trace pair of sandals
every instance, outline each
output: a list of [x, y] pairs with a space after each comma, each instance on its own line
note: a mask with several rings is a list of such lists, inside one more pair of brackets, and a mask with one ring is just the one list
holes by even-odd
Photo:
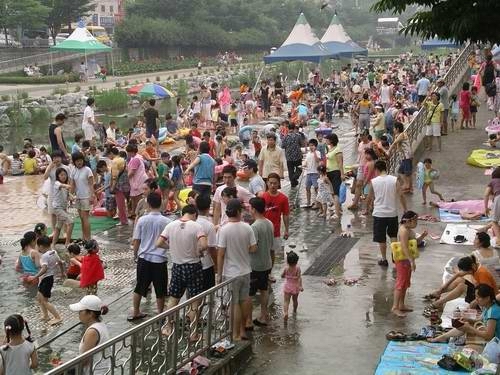
[[396, 341], [400, 342], [409, 341], [419, 341], [424, 340], [427, 338], [426, 337], [420, 334], [416, 333], [412, 333], [408, 335], [404, 334], [403, 332], [397, 331], [391, 331], [386, 334], [386, 339], [389, 341]]

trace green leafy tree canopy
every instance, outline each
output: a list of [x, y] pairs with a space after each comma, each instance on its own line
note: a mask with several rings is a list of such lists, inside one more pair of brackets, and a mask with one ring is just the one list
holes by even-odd
[[494, 43], [500, 41], [500, 0], [379, 0], [371, 7], [376, 13], [391, 12], [399, 15], [410, 7], [417, 7], [416, 12], [409, 19], [406, 26], [400, 31], [406, 35], [420, 36], [427, 39], [436, 36], [442, 39], [450, 39], [459, 42], [464, 42], [468, 40], [475, 42], [490, 42]]

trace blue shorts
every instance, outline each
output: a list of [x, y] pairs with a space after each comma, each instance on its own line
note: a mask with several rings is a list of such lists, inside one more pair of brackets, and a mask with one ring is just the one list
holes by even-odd
[[398, 173], [406, 176], [410, 176], [412, 173], [412, 159], [403, 159], [400, 164], [398, 171]]
[[171, 271], [172, 275], [170, 280], [169, 295], [174, 298], [178, 299], [182, 298], [187, 288], [190, 298], [196, 296], [204, 291], [204, 283], [203, 272], [201, 262], [197, 263], [177, 264], [174, 263]]
[[147, 129], [146, 127], [146, 138], [150, 139], [153, 135], [157, 141], [159, 137], [159, 130], [153, 131], [151, 129]]
[[317, 188], [318, 186], [318, 182], [319, 174], [317, 173], [311, 173], [306, 175], [306, 188], [308, 188], [312, 187]]

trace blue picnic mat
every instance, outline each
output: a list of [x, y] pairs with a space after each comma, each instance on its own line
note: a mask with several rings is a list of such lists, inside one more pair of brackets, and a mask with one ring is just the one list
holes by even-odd
[[454, 223], [477, 222], [485, 222], [490, 221], [489, 217], [483, 215], [480, 220], [463, 220], [460, 214], [457, 210], [448, 210], [440, 208], [439, 211], [439, 217], [441, 222], [448, 223]]
[[[440, 375], [456, 374], [461, 372], [448, 371], [440, 368], [437, 363], [448, 350], [448, 344], [429, 343], [424, 341], [414, 341], [400, 342], [390, 341], [387, 346], [381, 358], [378, 366], [376, 370], [375, 375]], [[464, 370], [463, 373], [469, 373]]]

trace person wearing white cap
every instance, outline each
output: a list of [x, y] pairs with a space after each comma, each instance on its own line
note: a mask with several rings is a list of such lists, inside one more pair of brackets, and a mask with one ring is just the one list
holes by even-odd
[[[102, 323], [101, 315], [105, 315], [108, 311], [108, 307], [104, 305], [101, 299], [94, 295], [85, 295], [78, 303], [72, 304], [69, 307], [71, 311], [78, 312], [80, 321], [86, 328], [85, 332], [79, 345], [79, 354], [82, 354], [105, 342], [110, 338], [107, 326], [103, 321]], [[109, 361], [102, 360], [102, 354], [95, 354], [92, 363], [88, 363], [89, 367], [85, 367], [84, 374], [90, 373], [90, 367], [100, 361], [96, 368], [93, 368], [94, 375], [98, 369], [109, 370], [110, 365]]]

